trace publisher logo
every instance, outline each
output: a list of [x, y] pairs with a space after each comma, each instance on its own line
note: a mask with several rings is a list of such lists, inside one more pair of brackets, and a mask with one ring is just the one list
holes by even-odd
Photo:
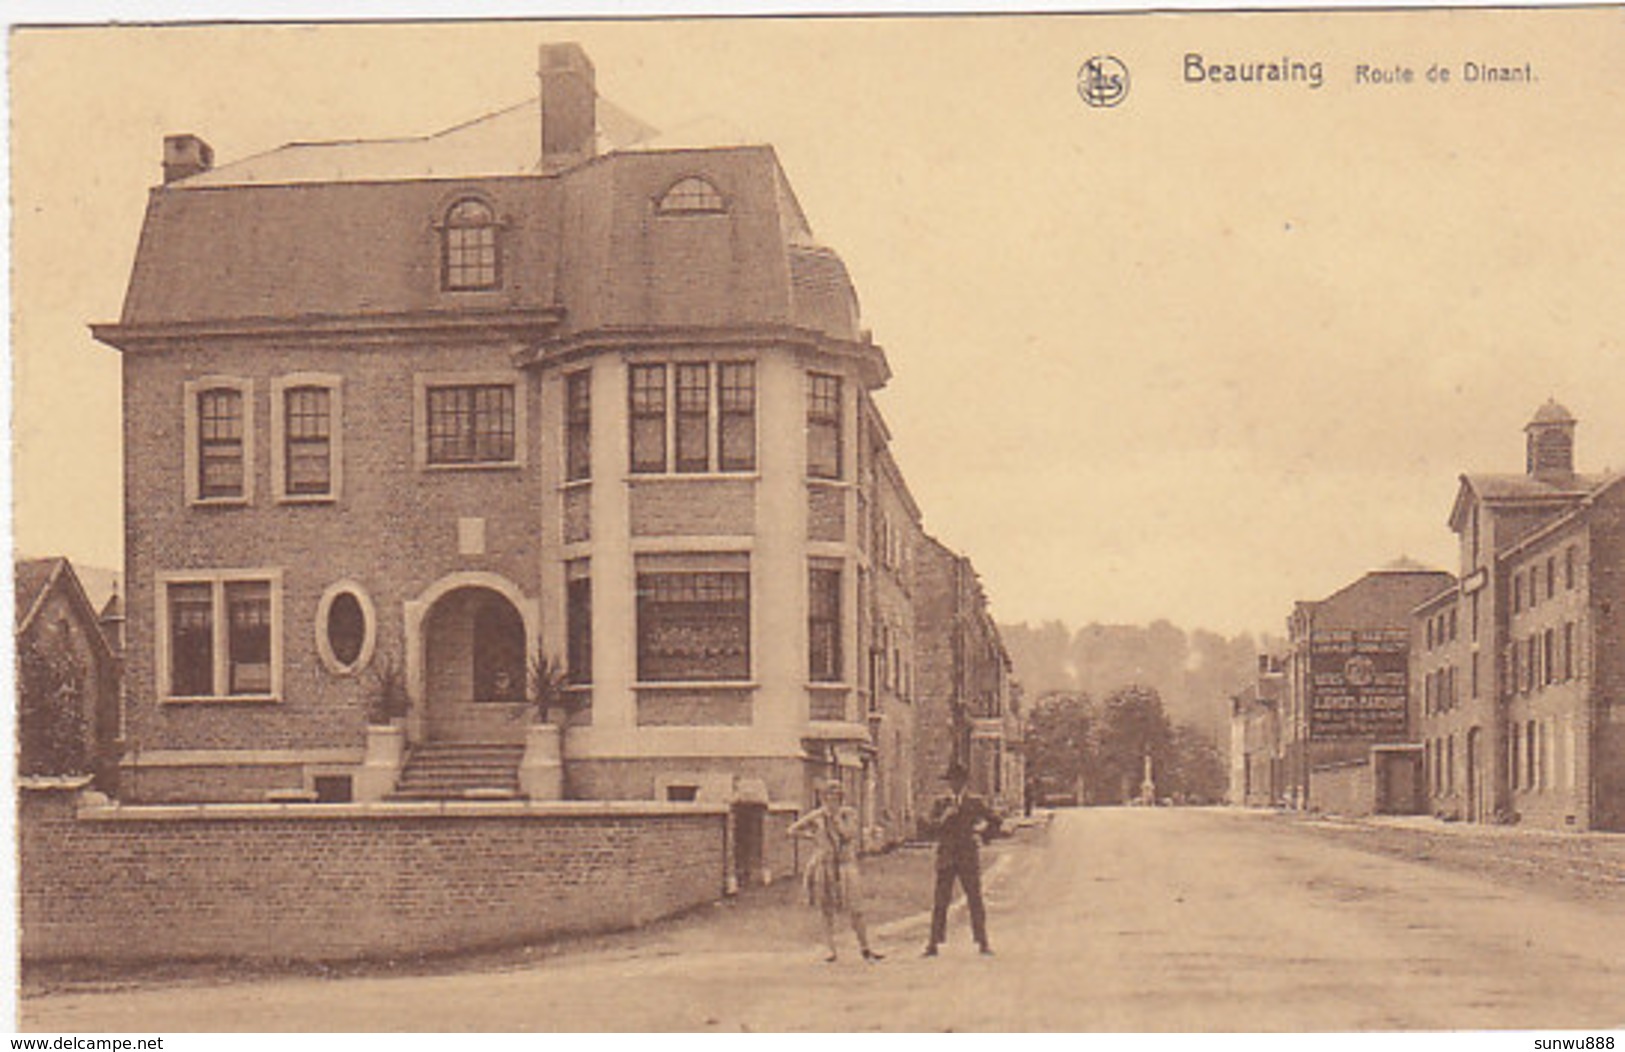
[[1126, 66], [1114, 56], [1102, 55], [1089, 58], [1079, 69], [1077, 77], [1077, 90], [1084, 102], [1093, 108], [1109, 108], [1119, 105], [1128, 94], [1130, 79]]

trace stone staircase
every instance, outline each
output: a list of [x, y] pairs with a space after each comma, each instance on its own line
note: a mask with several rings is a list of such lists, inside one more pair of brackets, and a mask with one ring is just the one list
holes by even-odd
[[500, 799], [520, 797], [518, 770], [524, 751], [522, 744], [444, 743], [417, 744], [410, 749], [396, 786], [389, 799], [397, 800]]

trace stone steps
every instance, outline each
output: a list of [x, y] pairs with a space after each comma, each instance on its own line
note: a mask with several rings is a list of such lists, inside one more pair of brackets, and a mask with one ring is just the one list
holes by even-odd
[[410, 749], [391, 799], [410, 800], [438, 799], [505, 798], [520, 796], [518, 769], [524, 752], [523, 745], [475, 743], [426, 743]]

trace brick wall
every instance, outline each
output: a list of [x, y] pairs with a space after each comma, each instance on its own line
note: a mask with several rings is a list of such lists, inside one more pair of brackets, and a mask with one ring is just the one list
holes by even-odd
[[804, 784], [811, 770], [813, 778], [822, 776], [823, 766], [800, 756], [770, 757], [729, 756], [671, 756], [639, 758], [572, 758], [567, 767], [572, 798], [586, 800], [652, 800], [657, 798], [657, 783], [663, 776], [707, 774], [743, 779], [758, 779], [766, 786], [770, 800], [777, 804], [812, 799]]
[[120, 800], [147, 803], [195, 803], [201, 801], [228, 803], [257, 803], [265, 801], [267, 792], [278, 790], [302, 790], [306, 788], [305, 769], [302, 764], [256, 764], [246, 765], [127, 766], [121, 771]]
[[1354, 817], [1366, 816], [1373, 813], [1375, 802], [1374, 768], [1369, 762], [1347, 764], [1335, 767], [1311, 771], [1310, 801], [1312, 809], [1320, 813]]
[[[372, 670], [346, 677], [328, 672], [317, 655], [314, 621], [325, 588], [345, 578], [359, 583], [376, 606], [377, 640], [373, 668], [388, 660], [405, 666], [402, 607], [447, 573], [484, 570], [508, 578], [528, 597], [540, 591], [535, 545], [538, 448], [552, 448], [531, 382], [515, 374], [526, 402], [526, 468], [421, 471], [414, 461], [414, 373], [511, 370], [510, 352], [502, 346], [325, 349], [268, 344], [238, 347], [198, 346], [124, 357], [128, 738], [134, 749], [296, 748], [359, 747], [365, 738], [366, 696]], [[279, 568], [282, 572], [283, 699], [276, 703], [165, 704], [158, 699], [155, 666], [156, 572], [223, 568]], [[271, 495], [271, 380], [293, 372], [342, 373], [342, 494], [331, 504], [277, 504]], [[253, 380], [253, 503], [244, 507], [191, 507], [185, 502], [184, 383], [205, 375], [229, 375]], [[485, 518], [485, 553], [460, 555], [456, 520], [469, 514]]]
[[957, 664], [954, 649], [956, 615], [959, 609], [955, 570], [957, 557], [937, 543], [929, 540], [919, 546], [914, 585], [917, 679], [912, 781], [914, 797], [913, 810], [917, 819], [928, 814], [932, 801], [946, 789], [943, 779], [953, 753], [953, 724], [950, 701], [959, 695]]
[[846, 491], [841, 488], [819, 485], [810, 485], [807, 490], [808, 510], [807, 535], [810, 540], [839, 542], [846, 539], [846, 523], [845, 519]]
[[696, 478], [657, 478], [641, 477], [634, 480], [630, 489], [631, 532], [636, 536], [742, 536], [755, 531], [755, 484], [752, 480]]
[[1592, 629], [1591, 689], [1595, 727], [1591, 755], [1594, 795], [1592, 827], [1616, 831], [1625, 830], [1625, 485], [1615, 485], [1596, 503], [1591, 514], [1592, 558], [1589, 565]]
[[660, 689], [637, 690], [637, 722], [639, 726], [749, 726], [752, 722], [752, 709], [755, 693], [753, 689], [701, 688], [687, 689]]
[[[22, 956], [29, 960], [89, 958], [127, 961], [219, 957], [308, 960], [407, 956], [523, 942], [566, 932], [635, 926], [720, 897], [724, 886], [727, 808], [705, 804], [541, 805], [523, 803], [160, 807], [81, 806], [74, 787], [24, 788], [19, 793], [19, 870]], [[769, 830], [770, 864], [780, 873], [782, 830]]]

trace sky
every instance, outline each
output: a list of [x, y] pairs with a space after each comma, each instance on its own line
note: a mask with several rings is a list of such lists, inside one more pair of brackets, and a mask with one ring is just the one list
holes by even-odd
[[[1598, 8], [1381, 12], [235, 26], [14, 28], [10, 38], [14, 532], [18, 550], [110, 567], [122, 564], [119, 355], [90, 339], [88, 324], [117, 319], [163, 134], [199, 133], [223, 164], [291, 141], [426, 134], [532, 95], [538, 43], [576, 39], [595, 60], [600, 95], [664, 131], [712, 118], [774, 145], [816, 234], [843, 256], [895, 377], [877, 397], [928, 530], [975, 561], [1000, 621], [1133, 622], [1161, 619], [1228, 632], [1279, 632], [1294, 600], [1318, 598], [1401, 554], [1450, 569], [1456, 546], [1445, 523], [1460, 472], [1522, 470], [1524, 423], [1551, 396], [1580, 418], [1576, 456], [1582, 470], [1625, 469], [1625, 108], [1625, 11]], [[1210, 64], [1319, 60], [1324, 82], [1190, 83], [1188, 54]], [[1094, 55], [1113, 55], [1130, 73], [1128, 93], [1116, 107], [1087, 106], [1077, 89], [1080, 66]], [[1529, 83], [1466, 83], [1467, 63], [1532, 70]], [[1412, 83], [1357, 83], [1359, 65], [1413, 70]]]

